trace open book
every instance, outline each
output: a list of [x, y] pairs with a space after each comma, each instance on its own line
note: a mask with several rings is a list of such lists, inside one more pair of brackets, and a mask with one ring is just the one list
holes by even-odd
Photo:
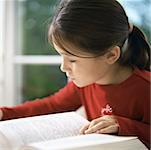
[[0, 150], [98, 150], [105, 149], [109, 150], [113, 149], [120, 150], [132, 150], [136, 149], [139, 150], [143, 150], [147, 149], [138, 139], [137, 137], [124, 137], [100, 134], [79, 135], [79, 130], [83, 125], [89, 123], [86, 119], [79, 115], [74, 112], [65, 112], [67, 113], [62, 113], [46, 115], [31, 117], [11, 120], [5, 121], [0, 122]]

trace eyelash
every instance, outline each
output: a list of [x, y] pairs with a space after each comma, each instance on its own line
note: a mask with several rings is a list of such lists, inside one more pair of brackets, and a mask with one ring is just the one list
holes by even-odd
[[76, 60], [68, 60], [72, 63], [76, 62]]

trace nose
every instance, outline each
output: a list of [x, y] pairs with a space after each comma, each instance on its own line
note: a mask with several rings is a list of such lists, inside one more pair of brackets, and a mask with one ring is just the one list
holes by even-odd
[[61, 65], [60, 66], [60, 70], [63, 72], [68, 72], [70, 70], [70, 66], [69, 65], [65, 60], [66, 59], [62, 59]]

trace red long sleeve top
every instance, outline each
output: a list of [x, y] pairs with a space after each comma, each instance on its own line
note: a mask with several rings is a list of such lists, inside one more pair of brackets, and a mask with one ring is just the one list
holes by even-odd
[[127, 79], [123, 82], [117, 85], [103, 85], [93, 84], [82, 88], [78, 88], [73, 82], [69, 82], [65, 87], [53, 95], [47, 97], [42, 99], [37, 99], [34, 101], [24, 103], [14, 107], [1, 107], [4, 115], [2, 119], [4, 120], [37, 115], [47, 114], [68, 111], [77, 110], [75, 109], [79, 108], [82, 104], [85, 108], [88, 120], [92, 120], [106, 114], [113, 114], [116, 118], [120, 126], [118, 135], [135, 135], [147, 145], [147, 147], [150, 147], [150, 72], [144, 71], [137, 69], [135, 69], [132, 75]]

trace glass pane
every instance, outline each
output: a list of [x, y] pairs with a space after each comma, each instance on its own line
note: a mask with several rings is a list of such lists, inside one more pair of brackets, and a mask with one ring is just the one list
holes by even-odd
[[[36, 98], [42, 98], [42, 97], [50, 95], [57, 91], [61, 88], [64, 87], [67, 82], [67, 79], [64, 73], [61, 72], [59, 66], [54, 66], [40, 65], [26, 65], [24, 66], [18, 65], [16, 69], [17, 69], [18, 74], [17, 75], [17, 88], [18, 93], [16, 93], [16, 99], [20, 100], [21, 98], [22, 100], [23, 101], [28, 100], [32, 100]], [[18, 96], [20, 95], [21, 97]], [[21, 82], [23, 83], [20, 83]]]
[[145, 33], [148, 38], [148, 39], [151, 44], [151, 18], [150, 20], [151, 16], [151, 1], [149, 0], [132, 0], [134, 1], [130, 0], [119, 0], [124, 7], [129, 18], [130, 22], [134, 23], [136, 25]]
[[16, 3], [17, 28], [18, 28], [17, 46], [17, 54], [34, 55], [42, 55], [53, 54], [57, 54], [55, 50], [51, 47], [47, 40], [47, 32], [50, 21], [53, 13], [54, 13], [58, 0], [18, 0]]

